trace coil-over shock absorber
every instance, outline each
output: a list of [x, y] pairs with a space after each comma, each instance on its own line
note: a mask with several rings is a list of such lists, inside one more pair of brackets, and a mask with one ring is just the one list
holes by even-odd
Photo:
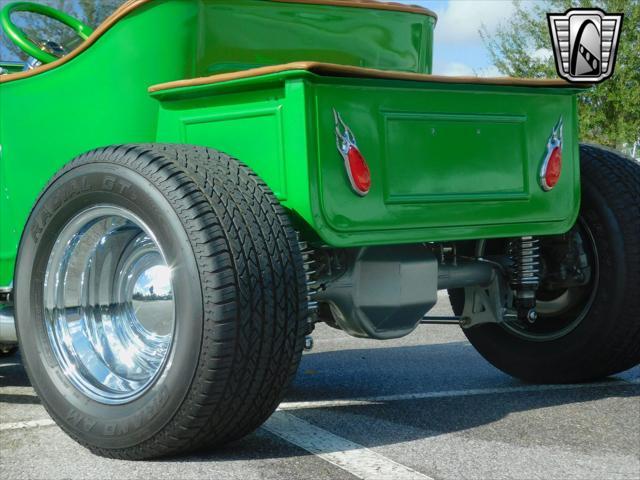
[[307, 241], [301, 241], [298, 232], [298, 241], [303, 259], [303, 265], [306, 277], [306, 281], [308, 293], [307, 297], [309, 318], [308, 316], [307, 323], [305, 334], [305, 350], [311, 350], [313, 346], [313, 341], [311, 334], [314, 330], [317, 319], [318, 303], [315, 299], [317, 292], [316, 283], [317, 285], [316, 274], [317, 273], [314, 269], [315, 261], [313, 257], [313, 251], [308, 245]]
[[511, 260], [510, 279], [510, 283], [511, 287], [514, 291], [514, 305], [519, 319], [525, 321], [532, 323], [536, 321], [537, 317], [536, 306], [536, 292], [540, 283], [540, 253], [539, 240], [530, 236], [509, 240], [508, 253]]

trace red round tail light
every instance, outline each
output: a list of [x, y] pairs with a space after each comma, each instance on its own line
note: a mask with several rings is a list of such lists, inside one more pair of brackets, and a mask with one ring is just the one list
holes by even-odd
[[559, 120], [554, 128], [550, 137], [547, 143], [546, 154], [541, 168], [539, 181], [541, 186], [544, 191], [550, 191], [556, 186], [560, 178], [562, 169], [562, 154], [563, 132], [563, 121], [561, 116]]
[[355, 137], [353, 133], [343, 120], [339, 113], [334, 109], [336, 140], [338, 150], [343, 158], [346, 172], [353, 191], [359, 195], [364, 196], [368, 194], [371, 187], [371, 175], [369, 167], [364, 157], [358, 148]]
[[550, 156], [547, 166], [545, 174], [545, 183], [549, 190], [555, 187], [559, 180], [561, 174], [562, 164], [562, 154], [561, 147], [555, 147]]
[[369, 168], [364, 157], [356, 146], [352, 145], [349, 149], [347, 154], [348, 166], [348, 171], [352, 186], [356, 192], [362, 195], [366, 195], [368, 193], [371, 186], [371, 177]]

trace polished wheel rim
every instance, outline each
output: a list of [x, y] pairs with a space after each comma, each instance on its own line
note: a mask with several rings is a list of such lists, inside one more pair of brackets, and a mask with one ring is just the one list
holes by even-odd
[[45, 274], [44, 291], [45, 323], [53, 352], [65, 375], [74, 386], [88, 397], [105, 404], [119, 404], [132, 401], [148, 390], [166, 367], [175, 331], [175, 307], [170, 269], [163, 251], [154, 234], [142, 220], [129, 211], [119, 207], [106, 205], [89, 208], [78, 214], [63, 228], [52, 249]]

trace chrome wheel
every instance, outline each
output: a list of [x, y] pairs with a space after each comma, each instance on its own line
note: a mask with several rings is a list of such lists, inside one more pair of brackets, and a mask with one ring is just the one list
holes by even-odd
[[63, 228], [52, 249], [45, 273], [44, 290], [45, 324], [52, 350], [65, 375], [76, 388], [95, 401], [107, 404], [119, 404], [129, 402], [143, 394], [161, 374], [167, 363], [175, 328], [175, 309], [171, 279], [171, 271], [161, 247], [153, 233], [143, 221], [129, 211], [118, 206], [95, 206], [79, 213]]

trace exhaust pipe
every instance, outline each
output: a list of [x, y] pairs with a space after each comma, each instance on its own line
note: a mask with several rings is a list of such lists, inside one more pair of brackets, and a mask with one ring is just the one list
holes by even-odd
[[14, 317], [14, 311], [12, 306], [4, 305], [0, 305], [0, 344], [17, 344], [17, 338]]

